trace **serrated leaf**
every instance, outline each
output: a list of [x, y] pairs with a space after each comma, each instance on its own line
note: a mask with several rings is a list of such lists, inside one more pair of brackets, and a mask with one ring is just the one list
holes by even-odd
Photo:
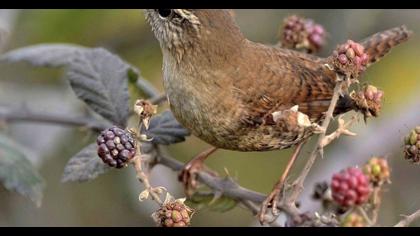
[[19, 62], [23, 61], [35, 66], [56, 67], [65, 66], [69, 64], [75, 57], [80, 55], [79, 53], [89, 50], [86, 48], [78, 45], [68, 44], [39, 44], [36, 45], [25, 47], [10, 51], [1, 56], [0, 57], [0, 61], [13, 62]]
[[223, 195], [219, 197], [215, 198], [213, 193], [205, 193], [195, 192], [187, 201], [187, 205], [190, 205], [197, 209], [208, 209], [212, 211], [220, 212], [224, 212], [228, 211], [232, 209], [237, 206], [237, 201], [231, 198], [227, 197]]
[[94, 179], [101, 174], [105, 173], [106, 171], [110, 169], [107, 165], [103, 163], [101, 159], [97, 156], [97, 152], [96, 143], [92, 143], [83, 149], [69, 160], [65, 167], [61, 180], [63, 182], [83, 182], [88, 181]]
[[21, 146], [3, 135], [0, 135], [0, 180], [6, 189], [17, 192], [22, 195], [32, 200], [38, 207], [41, 205], [43, 194], [43, 190], [45, 187], [45, 182], [42, 177], [27, 158]]
[[148, 138], [152, 138], [152, 143], [159, 144], [167, 145], [184, 141], [186, 136], [190, 135], [189, 131], [186, 129], [176, 120], [171, 111], [167, 110], [169, 111], [165, 111], [159, 115], [152, 117], [150, 122], [149, 129], [145, 132]]
[[77, 96], [87, 103], [92, 109], [115, 124], [125, 128], [129, 113], [129, 97], [127, 77], [130, 66], [115, 55], [102, 48], [97, 48], [82, 53], [73, 59], [67, 71], [66, 75], [69, 80], [71, 85]]

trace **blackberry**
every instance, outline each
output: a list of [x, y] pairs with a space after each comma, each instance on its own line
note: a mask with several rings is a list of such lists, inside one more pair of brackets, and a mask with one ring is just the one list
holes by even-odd
[[418, 164], [420, 163], [420, 126], [417, 126], [417, 127], [410, 131], [410, 133], [405, 137], [404, 144], [405, 144], [404, 149], [404, 156], [405, 158], [413, 163]]
[[362, 205], [368, 201], [371, 190], [369, 182], [369, 178], [359, 169], [354, 167], [351, 167], [333, 175], [331, 183], [332, 196], [334, 201], [339, 205], [345, 207], [349, 207], [357, 205]]
[[390, 174], [390, 169], [387, 160], [383, 158], [379, 157], [372, 157], [365, 165], [363, 169], [365, 174], [369, 177], [370, 181], [375, 185], [379, 185], [385, 182], [389, 182]]
[[363, 217], [356, 213], [351, 213], [344, 217], [344, 218], [341, 222], [341, 226], [344, 227], [365, 227], [366, 225], [365, 221]]
[[369, 57], [362, 45], [351, 40], [349, 40], [344, 44], [340, 45], [334, 50], [332, 58], [332, 62], [331, 62], [337, 71], [342, 73], [353, 78], [357, 78], [359, 74], [365, 70], [367, 65], [369, 61]]
[[161, 208], [154, 212], [152, 216], [158, 224], [159, 226], [166, 227], [186, 227], [190, 225], [191, 217], [194, 211], [182, 202], [184, 201], [177, 200], [173, 200], [165, 203], [161, 206]]
[[354, 101], [356, 110], [362, 113], [366, 120], [366, 117], [376, 117], [379, 115], [382, 105], [382, 99], [384, 95], [384, 92], [371, 85], [365, 85], [362, 90], [357, 92], [352, 92], [350, 95]]
[[284, 21], [282, 37], [282, 43], [284, 47], [294, 49], [303, 49], [310, 53], [316, 52], [320, 50], [325, 43], [326, 33], [325, 29], [321, 25], [317, 24], [311, 19], [307, 19], [294, 15], [287, 17]]
[[129, 161], [135, 156], [136, 152], [136, 142], [131, 133], [129, 132], [114, 126], [101, 132], [97, 139], [97, 143], [98, 147], [97, 151], [98, 155], [102, 160], [103, 162], [112, 167], [118, 168], [122, 168], [126, 166]]

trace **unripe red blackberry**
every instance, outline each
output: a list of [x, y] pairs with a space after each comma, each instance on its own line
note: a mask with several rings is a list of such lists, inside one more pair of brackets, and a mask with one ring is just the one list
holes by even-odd
[[282, 45], [287, 48], [296, 49], [305, 49], [310, 53], [315, 52], [320, 50], [325, 43], [326, 33], [324, 28], [320, 25], [315, 23], [313, 20], [304, 18], [294, 15], [288, 17], [284, 20], [282, 36]]
[[341, 224], [342, 227], [365, 227], [366, 225], [366, 223], [363, 217], [360, 215], [356, 213], [350, 213], [343, 218], [345, 219], [342, 219]]
[[415, 164], [419, 164], [420, 162], [420, 126], [417, 126], [417, 127], [410, 131], [410, 133], [406, 136], [404, 141], [405, 143], [404, 149], [404, 153], [405, 159], [409, 160]]
[[362, 90], [356, 93], [357, 92], [352, 92], [350, 95], [355, 103], [355, 105], [356, 109], [362, 113], [365, 117], [369, 117], [373, 116], [376, 117], [379, 115], [382, 105], [382, 99], [384, 95], [384, 92], [371, 85], [366, 85]]
[[331, 183], [332, 196], [334, 201], [339, 205], [345, 207], [349, 207], [364, 204], [368, 200], [371, 190], [368, 177], [359, 169], [354, 167], [350, 167], [342, 171], [333, 175]]
[[161, 208], [154, 212], [152, 216], [158, 224], [159, 226], [166, 227], [185, 227], [190, 225], [191, 217], [193, 213], [193, 210], [187, 206], [182, 201], [178, 199], [179, 200], [174, 200], [164, 203]]
[[373, 157], [366, 163], [363, 169], [364, 173], [369, 177], [370, 182], [371, 182], [375, 185], [381, 184], [385, 182], [388, 182], [390, 177], [390, 169], [387, 160], [383, 158], [379, 157]]
[[97, 151], [98, 155], [102, 160], [103, 162], [112, 167], [120, 168], [125, 167], [130, 160], [135, 156], [136, 152], [136, 142], [131, 133], [117, 127], [112, 127], [101, 132], [97, 139], [97, 144], [98, 146]]
[[358, 77], [359, 74], [365, 70], [367, 65], [369, 61], [369, 57], [362, 45], [355, 42], [349, 39], [345, 44], [339, 45], [333, 53], [333, 55], [330, 60], [332, 64], [338, 72], [340, 72], [346, 75], [354, 78]]

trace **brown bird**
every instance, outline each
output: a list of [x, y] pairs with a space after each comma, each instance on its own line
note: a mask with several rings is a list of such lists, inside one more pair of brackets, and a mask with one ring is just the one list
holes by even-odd
[[[186, 165], [181, 177], [187, 188], [194, 184], [194, 173], [202, 167], [202, 162], [218, 148], [241, 151], [265, 151], [283, 149], [296, 146], [296, 156], [302, 143], [315, 132], [319, 131], [319, 124], [330, 104], [337, 77], [336, 72], [326, 67], [327, 59], [287, 49], [260, 44], [246, 39], [238, 27], [230, 10], [146, 9], [146, 18], [160, 44], [163, 55], [163, 74], [164, 86], [171, 109], [177, 120], [195, 135], [214, 147], [198, 155]], [[369, 56], [369, 65], [386, 54], [391, 48], [407, 39], [411, 33], [404, 27], [398, 27], [374, 35], [361, 42]], [[348, 96], [342, 96], [338, 103], [335, 114], [340, 114], [355, 108]]]

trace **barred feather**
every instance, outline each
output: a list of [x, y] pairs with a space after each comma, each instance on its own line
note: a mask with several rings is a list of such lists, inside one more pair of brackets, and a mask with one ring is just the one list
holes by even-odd
[[375, 34], [367, 38], [361, 42], [369, 56], [370, 60], [369, 61], [369, 65], [376, 62], [380, 59], [394, 47], [403, 42], [407, 41], [410, 36], [412, 35], [412, 31], [408, 30], [405, 25], [398, 27], [394, 28], [381, 32]]

